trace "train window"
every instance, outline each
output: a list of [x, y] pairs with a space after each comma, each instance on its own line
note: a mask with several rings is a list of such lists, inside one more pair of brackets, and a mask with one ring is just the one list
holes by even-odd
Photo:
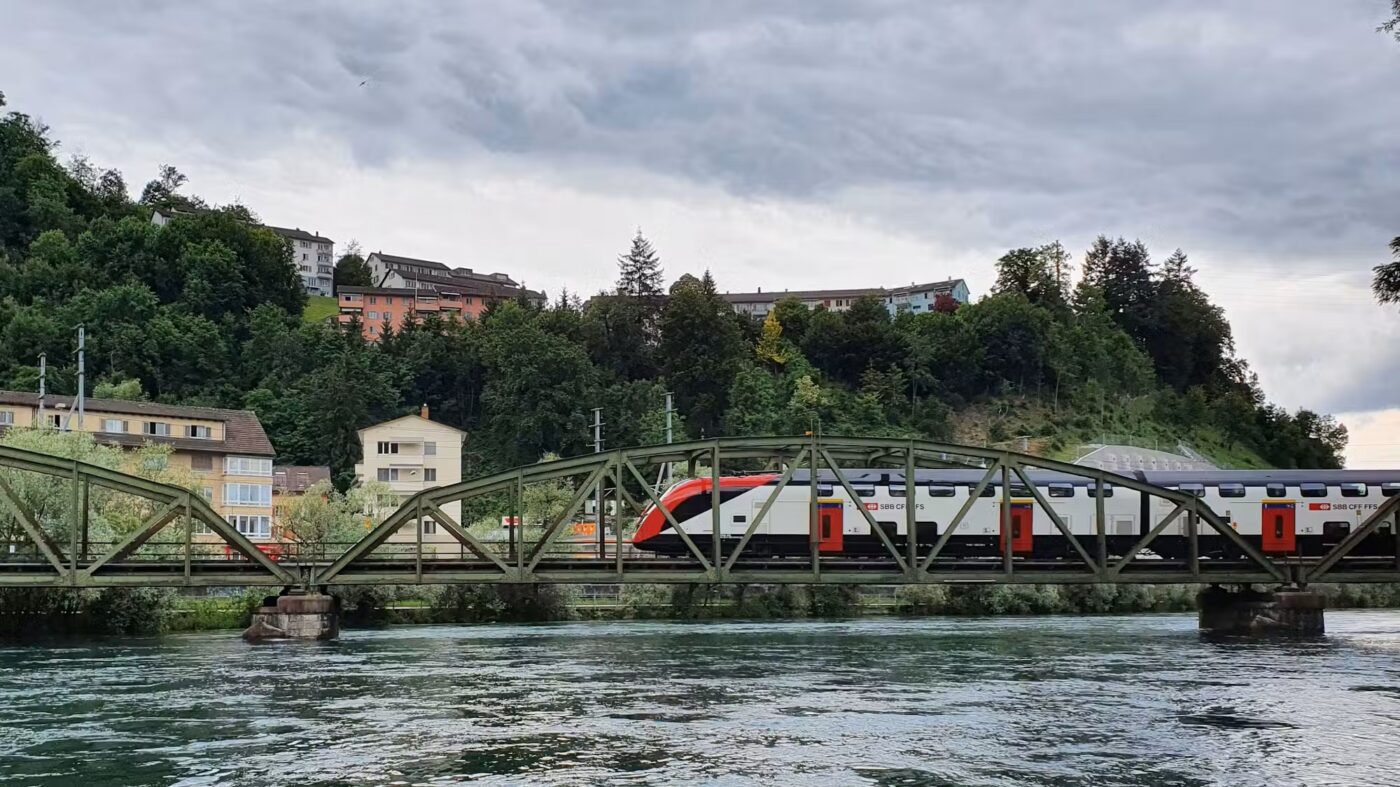
[[1177, 487], [1179, 491], [1198, 497], [1204, 497], [1205, 491], [1203, 484], [1181, 484]]
[[1269, 497], [1284, 497], [1287, 493], [1286, 486], [1283, 484], [1277, 484], [1271, 483], [1266, 485], [1266, 495]]
[[737, 514], [733, 516], [733, 523], [747, 523], [747, 516], [745, 515]]
[[1074, 497], [1075, 489], [1073, 485], [1066, 483], [1053, 483], [1048, 486], [1049, 492], [1049, 496], [1053, 498], [1069, 498]]
[[931, 497], [951, 497], [955, 496], [955, 489], [952, 485], [935, 484], [929, 485], [929, 492]]
[[982, 491], [980, 495], [982, 497], [992, 497], [998, 494], [996, 485], [992, 484], [988, 484]]
[[857, 496], [862, 497], [872, 497], [875, 495], [875, 491], [874, 487], [866, 487], [852, 486]]
[[1342, 497], [1364, 497], [1368, 495], [1368, 489], [1366, 484], [1362, 483], [1343, 483], [1339, 485]]
[[1218, 492], [1221, 498], [1242, 498], [1246, 496], [1246, 491], [1243, 485], [1238, 483], [1222, 483], [1218, 485]]
[[1323, 532], [1324, 540], [1328, 542], [1334, 542], [1342, 540], [1350, 533], [1351, 523], [1344, 521], [1327, 521], [1323, 523]]
[[1383, 496], [1388, 497], [1394, 496], [1400, 493], [1400, 482], [1384, 482], [1381, 486], [1381, 492]]
[[1010, 495], [1013, 497], [1023, 498], [1032, 496], [1030, 490], [1025, 486], [1017, 484], [1013, 484], [1010, 488]]
[[[1112, 484], [1105, 483], [1103, 486], [1103, 494], [1104, 498], [1114, 497], [1114, 488]], [[1087, 495], [1091, 498], [1097, 498], [1098, 494], [1098, 489], [1097, 484], [1088, 486], [1087, 491]]]
[[834, 486], [827, 484], [818, 484], [818, 497], [829, 497], [833, 495], [834, 491]]
[[888, 492], [891, 497], [900, 498], [906, 497], [907, 494], [905, 485], [890, 485], [888, 488]]
[[[707, 493], [700, 493], [685, 499], [672, 510], [672, 515], [678, 523], [705, 513], [711, 510], [711, 495]], [[744, 493], [749, 490], [721, 490], [720, 495], [721, 503], [728, 501]]]
[[1299, 485], [1300, 489], [1300, 493], [1302, 497], [1325, 497], [1327, 493], [1327, 488], [1325, 484], [1312, 482], [1304, 482]]

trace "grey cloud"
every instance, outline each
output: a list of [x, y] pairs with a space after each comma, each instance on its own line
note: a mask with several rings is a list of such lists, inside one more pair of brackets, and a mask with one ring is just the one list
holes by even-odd
[[747, 3], [686, 4], [509, 2], [461, 4], [246, 3], [42, 4], [3, 2], [20, 32], [4, 69], [38, 68], [55, 42], [75, 52], [45, 74], [21, 73], [11, 98], [44, 109], [153, 118], [221, 148], [253, 153], [302, 128], [343, 137], [367, 167], [399, 158], [458, 158], [497, 150], [567, 166], [570, 162], [638, 167], [747, 194], [825, 201], [853, 189], [896, 188], [916, 198], [980, 193], [989, 224], [1005, 232], [1052, 223], [1068, 236], [1102, 229], [1170, 235], [1182, 244], [1207, 236], [1217, 248], [1361, 251], [1387, 232], [1400, 189], [1396, 177], [1400, 89], [1393, 77], [1400, 47], [1372, 31], [1384, 5], [1368, 0], [1329, 3], [1189, 0], [1145, 6], [1108, 0], [1070, 4], [991, 2], [782, 3], [755, 10]]

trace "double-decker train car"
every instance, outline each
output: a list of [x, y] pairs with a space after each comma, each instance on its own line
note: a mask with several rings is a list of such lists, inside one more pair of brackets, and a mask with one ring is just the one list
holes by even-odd
[[[1322, 556], [1361, 524], [1386, 498], [1400, 493], [1400, 471], [1281, 470], [1257, 471], [1137, 472], [1135, 479], [1195, 495], [1246, 540], [1270, 555]], [[916, 550], [927, 553], [985, 476], [982, 470], [920, 470], [911, 483], [899, 469], [844, 470], [856, 496], [852, 498], [828, 470], [816, 474], [819, 552], [825, 555], [876, 556], [888, 551], [859, 509], [863, 507], [901, 552], [909, 545], [905, 506], [914, 505]], [[808, 556], [811, 472], [797, 469], [755, 531], [744, 552], [753, 556]], [[1104, 489], [1105, 541], [1110, 555], [1124, 555], [1175, 508], [1175, 503], [1108, 482]], [[1075, 555], [1074, 549], [1027, 488], [1014, 476], [1009, 492], [1012, 552], [1025, 557], [1054, 558]], [[1096, 485], [1092, 479], [1056, 472], [1030, 471], [1027, 476], [1073, 534], [1092, 552], [1096, 545]], [[779, 483], [780, 474], [766, 473], [719, 478], [721, 548], [735, 547]], [[1003, 552], [1000, 478], [986, 485], [940, 553], [949, 556], [995, 556]], [[711, 479], [681, 481], [667, 490], [659, 500], [692, 541], [708, 553], [713, 532]], [[643, 514], [632, 542], [637, 549], [666, 554], [687, 554], [688, 548], [664, 514], [651, 505]], [[1162, 558], [1182, 558], [1188, 553], [1187, 516], [1180, 513], [1147, 548]], [[1394, 513], [1350, 554], [1394, 554], [1396, 519]], [[1235, 558], [1240, 549], [1202, 522], [1197, 532], [1201, 557]]]

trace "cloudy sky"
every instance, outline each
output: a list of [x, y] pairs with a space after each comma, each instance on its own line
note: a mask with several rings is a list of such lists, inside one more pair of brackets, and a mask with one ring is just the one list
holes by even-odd
[[47, 121], [63, 148], [124, 171], [135, 188], [167, 161], [187, 172], [191, 190], [216, 203], [241, 201], [269, 223], [306, 228], [365, 247], [514, 275], [537, 289], [591, 293], [612, 282], [615, 258], [638, 226], [658, 245], [670, 276], [710, 268], [724, 289], [852, 287], [963, 276], [978, 295], [992, 282], [992, 261], [1008, 248], [1059, 239], [1079, 254], [1097, 233], [1142, 238], [1160, 259], [1181, 246], [1234, 324], [1238, 344], [1275, 402], [1339, 414], [1353, 431], [1352, 466], [1400, 466], [1400, 311], [1374, 305], [1367, 280], [1400, 227], [1400, 43], [1376, 32], [1389, 0], [1209, 0], [1030, 2], [983, 0], [747, 3], [540, 2], [536, 0], [460, 3], [253, 2], [41, 2], [0, 0], [0, 86], [13, 108]]

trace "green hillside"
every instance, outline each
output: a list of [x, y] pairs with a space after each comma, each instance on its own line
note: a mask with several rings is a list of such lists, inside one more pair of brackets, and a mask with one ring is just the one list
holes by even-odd
[[332, 296], [308, 296], [301, 317], [303, 323], [310, 324], [324, 323], [339, 314], [337, 299]]

